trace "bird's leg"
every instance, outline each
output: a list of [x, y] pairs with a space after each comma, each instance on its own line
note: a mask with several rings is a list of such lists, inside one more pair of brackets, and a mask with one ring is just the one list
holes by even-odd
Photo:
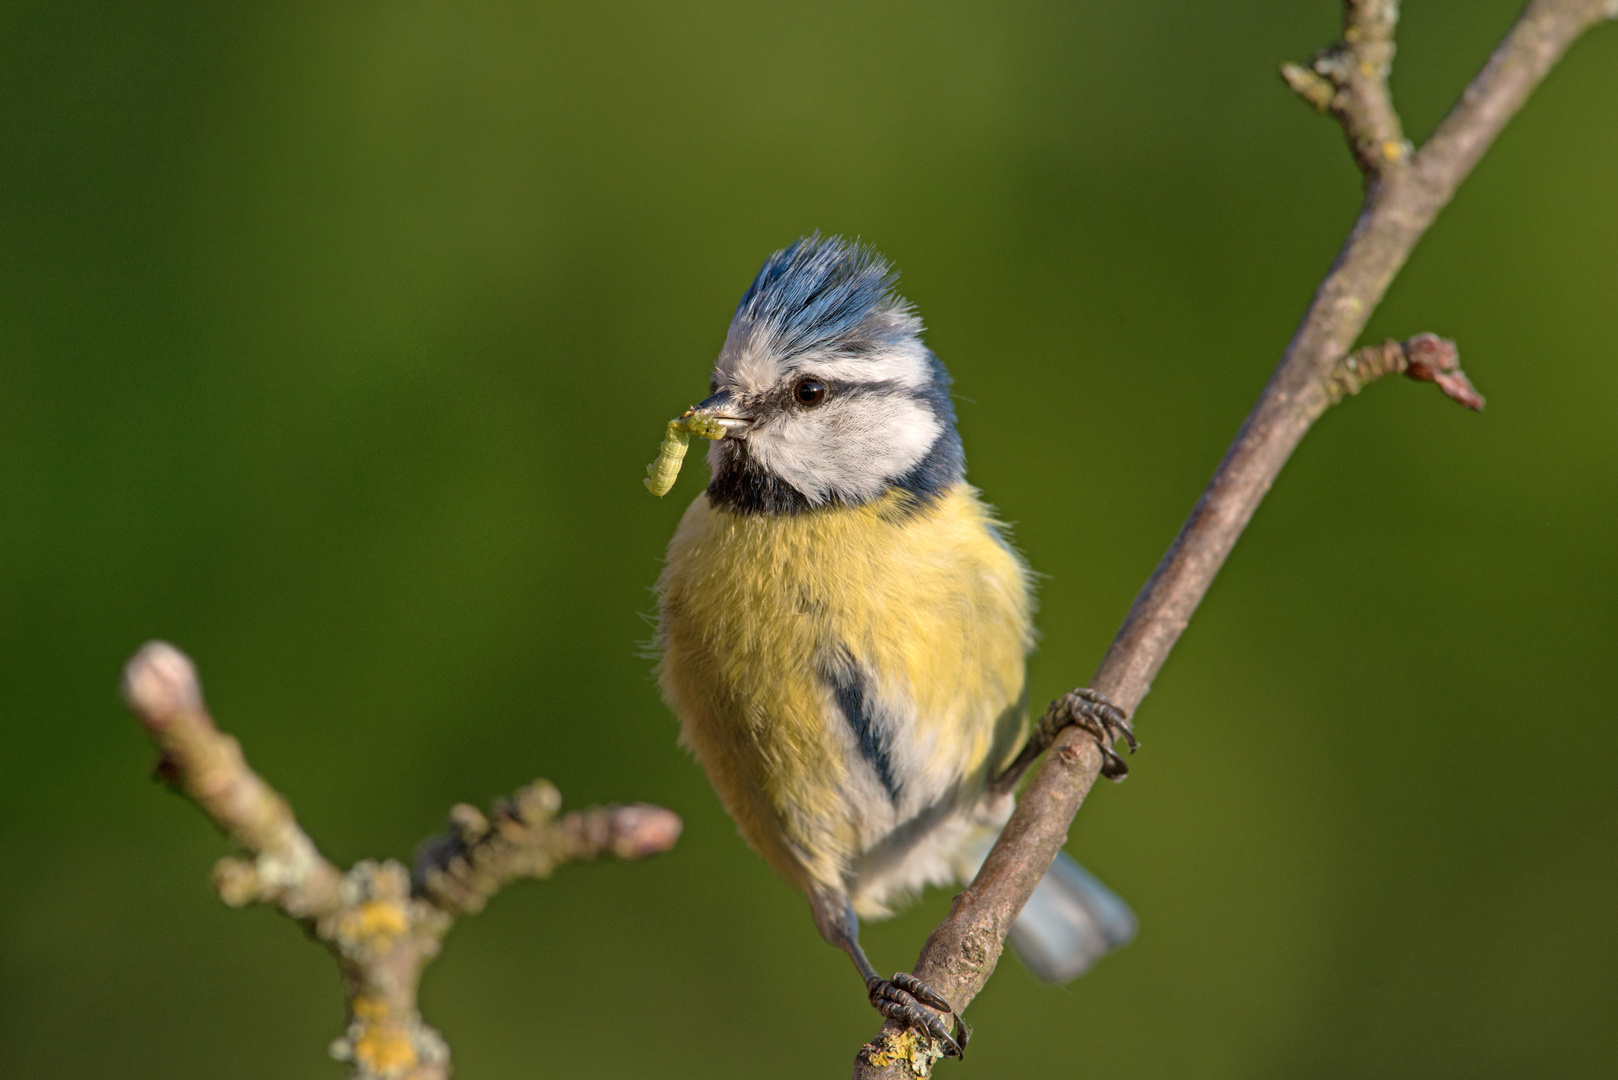
[[923, 1033], [941, 1044], [946, 1055], [961, 1059], [971, 1031], [948, 1000], [910, 973], [898, 972], [890, 980], [880, 976], [858, 942], [858, 921], [847, 896], [815, 890], [810, 895], [816, 922], [824, 937], [849, 955], [865, 982], [870, 1003], [882, 1015]]
[[1100, 775], [1119, 782], [1129, 774], [1126, 762], [1112, 747], [1120, 738], [1133, 754], [1139, 744], [1126, 714], [1098, 692], [1087, 688], [1077, 688], [1052, 703], [1031, 733], [1028, 741], [1016, 759], [998, 776], [991, 781], [990, 788], [997, 793], [1010, 791], [1032, 763], [1052, 745], [1060, 731], [1069, 726], [1078, 726], [1093, 738], [1104, 756]]

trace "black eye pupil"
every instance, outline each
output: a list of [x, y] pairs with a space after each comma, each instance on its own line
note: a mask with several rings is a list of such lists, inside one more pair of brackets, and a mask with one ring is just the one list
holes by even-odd
[[817, 405], [825, 396], [827, 388], [822, 381], [811, 379], [805, 379], [797, 384], [795, 391], [795, 396], [798, 402], [806, 406]]

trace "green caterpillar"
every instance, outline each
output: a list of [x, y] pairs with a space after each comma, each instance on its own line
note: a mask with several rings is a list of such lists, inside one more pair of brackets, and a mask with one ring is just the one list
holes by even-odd
[[669, 421], [655, 461], [647, 467], [647, 478], [642, 482], [653, 495], [661, 497], [671, 489], [677, 479], [689, 442], [688, 435], [693, 434], [713, 440], [724, 438], [725, 427], [712, 417], [698, 416], [689, 410], [680, 417]]

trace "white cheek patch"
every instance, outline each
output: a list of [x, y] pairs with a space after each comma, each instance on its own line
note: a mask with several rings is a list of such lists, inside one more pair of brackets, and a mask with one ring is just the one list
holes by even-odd
[[834, 494], [856, 500], [874, 499], [893, 481], [919, 463], [943, 431], [943, 424], [927, 405], [903, 393], [868, 394], [853, 393], [812, 410], [792, 410], [748, 432], [748, 453], [765, 469], [790, 484], [814, 504], [823, 504]]

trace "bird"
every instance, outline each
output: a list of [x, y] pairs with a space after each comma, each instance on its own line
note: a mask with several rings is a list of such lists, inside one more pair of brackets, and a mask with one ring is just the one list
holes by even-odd
[[[922, 340], [923, 325], [889, 262], [862, 242], [815, 233], [771, 254], [740, 300], [713, 369], [708, 397], [684, 415], [709, 437], [710, 482], [682, 514], [656, 587], [658, 682], [680, 725], [680, 743], [694, 755], [745, 841], [788, 883], [805, 894], [820, 935], [850, 956], [880, 1014], [932, 1035], [950, 1056], [962, 1055], [969, 1030], [948, 999], [908, 972], [882, 978], [859, 944], [860, 921], [885, 917], [925, 888], [970, 882], [1014, 808], [1014, 781], [1066, 723], [1080, 724], [1098, 740], [1114, 779], [1126, 771], [1111, 741], [1134, 738], [1124, 715], [1098, 694], [1082, 689], [1061, 699], [1030, 729], [1025, 665], [1033, 644], [1034, 576], [991, 509], [967, 482], [948, 371]], [[1135, 936], [1137, 922], [1124, 901], [1063, 853], [1043, 878], [1009, 934], [1014, 948], [1035, 975], [1065, 983]]]

